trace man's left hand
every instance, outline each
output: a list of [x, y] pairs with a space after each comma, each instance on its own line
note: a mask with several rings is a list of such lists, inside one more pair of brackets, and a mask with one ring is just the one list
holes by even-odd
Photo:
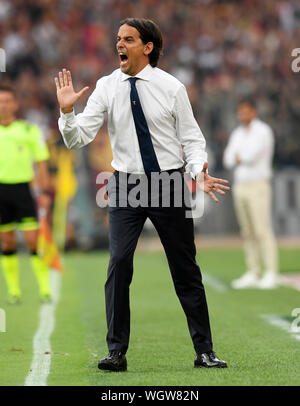
[[200, 188], [202, 190], [210, 196], [215, 202], [219, 201], [215, 195], [214, 192], [218, 193], [222, 195], [225, 195], [226, 191], [230, 191], [230, 187], [225, 185], [229, 183], [229, 181], [224, 179], [219, 178], [215, 178], [209, 175], [208, 175], [207, 171], [208, 167], [208, 163], [206, 162], [205, 161], [202, 171], [196, 176], [196, 180], [197, 184]]

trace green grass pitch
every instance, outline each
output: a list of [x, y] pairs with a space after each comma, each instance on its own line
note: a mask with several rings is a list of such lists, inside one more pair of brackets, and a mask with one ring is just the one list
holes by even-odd
[[[238, 249], [203, 249], [199, 247], [197, 259], [202, 271], [218, 279], [227, 289], [220, 291], [207, 284], [206, 290], [215, 349], [218, 356], [228, 362], [228, 369], [213, 370], [193, 369], [194, 353], [185, 318], [174, 290], [164, 253], [137, 252], [135, 258], [135, 270], [131, 290], [131, 304], [132, 314], [130, 347], [127, 354], [128, 371], [122, 374], [97, 370], [97, 360], [107, 354], [105, 338], [106, 332], [104, 289], [109, 254], [105, 252], [88, 254], [76, 253], [65, 254], [64, 261], [66, 271], [62, 278], [61, 293], [56, 310], [56, 326], [51, 338], [52, 357], [50, 373], [47, 382], [48, 386], [61, 385], [81, 386], [90, 385], [104, 386], [125, 385], [167, 385], [192, 386], [221, 385], [225, 386], [244, 385], [300, 385], [300, 342], [293, 338], [290, 333], [270, 324], [262, 318], [262, 313], [275, 315], [290, 321], [292, 309], [300, 307], [300, 292], [284, 286], [274, 291], [245, 290], [235, 291], [230, 288], [230, 281], [240, 275], [244, 270], [243, 253]], [[24, 385], [33, 357], [32, 340], [38, 325], [39, 305], [37, 287], [27, 256], [23, 255], [21, 259], [22, 268], [21, 281], [23, 292], [23, 303], [18, 306], [9, 306], [5, 303], [6, 291], [2, 274], [0, 278], [0, 307], [6, 311], [7, 333], [0, 333], [0, 385]], [[280, 252], [281, 271], [300, 271], [300, 250], [284, 248]]]

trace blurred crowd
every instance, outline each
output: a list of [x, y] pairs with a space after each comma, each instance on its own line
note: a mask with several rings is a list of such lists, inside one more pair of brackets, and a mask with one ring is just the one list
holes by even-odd
[[[196, 118], [207, 140], [211, 159], [215, 164], [215, 170], [222, 170], [222, 156], [229, 134], [236, 125], [236, 104], [239, 99], [249, 95], [255, 98], [260, 116], [273, 127], [276, 137], [275, 167], [280, 168], [288, 165], [295, 166], [300, 164], [300, 148], [298, 129], [300, 118], [300, 73], [294, 73], [291, 68], [293, 48], [300, 47], [300, 0], [162, 0], [0, 0], [0, 46], [6, 51], [7, 63], [6, 73], [1, 73], [0, 82], [13, 82], [21, 101], [21, 115], [39, 124], [48, 138], [59, 140], [57, 125], [58, 112], [54, 79], [60, 69], [66, 67], [71, 70], [76, 89], [89, 85], [93, 89], [98, 78], [118, 67], [115, 44], [119, 21], [127, 16], [146, 17], [151, 18], [159, 24], [164, 36], [164, 51], [159, 66], [176, 76], [187, 86]], [[87, 155], [91, 169], [96, 172], [109, 167], [110, 153], [106, 151], [106, 161], [100, 159], [99, 149], [108, 149], [107, 142], [98, 138], [91, 145]], [[81, 111], [86, 102], [86, 97], [77, 108], [77, 112]]]

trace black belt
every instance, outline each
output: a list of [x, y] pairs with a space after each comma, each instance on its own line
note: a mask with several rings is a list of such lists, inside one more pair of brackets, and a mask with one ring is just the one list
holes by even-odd
[[166, 172], [169, 174], [171, 174], [175, 172], [179, 172], [183, 174], [184, 172], [184, 166], [179, 168], [167, 170], [165, 171], [161, 171], [161, 173]]
[[[179, 172], [183, 174], [184, 172], [184, 167], [181, 167], [179, 168], [167, 170], [164, 170], [158, 173], [166, 173], [171, 174], [175, 172]], [[120, 174], [118, 173], [126, 174], [128, 176], [132, 175], [141, 176], [148, 176], [144, 173], [145, 174], [137, 174], [124, 172], [116, 170], [115, 169], [114, 174]], [[155, 173], [157, 173], [156, 171]]]

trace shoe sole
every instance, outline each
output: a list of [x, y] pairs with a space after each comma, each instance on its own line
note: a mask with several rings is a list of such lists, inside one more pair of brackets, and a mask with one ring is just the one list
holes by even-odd
[[121, 367], [114, 367], [114, 366], [110, 364], [106, 364], [104, 363], [102, 364], [98, 364], [98, 369], [103, 370], [115, 372], [125, 372], [127, 370], [127, 366]]
[[198, 365], [194, 365], [195, 368], [226, 368], [229, 366], [225, 365], [221, 365], [211, 366]]

